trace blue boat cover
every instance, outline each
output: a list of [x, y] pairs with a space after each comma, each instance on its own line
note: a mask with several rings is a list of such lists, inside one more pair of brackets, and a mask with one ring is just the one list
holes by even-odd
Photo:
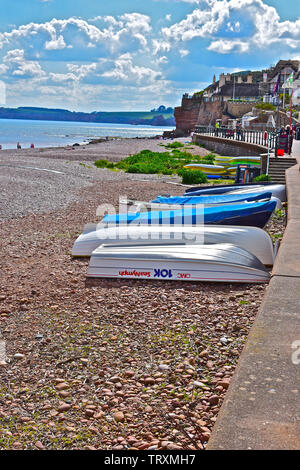
[[238, 202], [247, 202], [256, 201], [264, 199], [269, 199], [273, 196], [271, 192], [259, 193], [252, 192], [254, 193], [242, 194], [219, 195], [205, 196], [177, 196], [171, 197], [157, 196], [154, 200], [150, 201], [153, 203], [172, 204], [184, 205], [185, 204], [226, 204]]
[[194, 225], [203, 223], [208, 224], [222, 224], [223, 220], [234, 218], [246, 219], [243, 221], [247, 222], [247, 218], [263, 212], [271, 214], [276, 206], [276, 201], [270, 201], [266, 202], [255, 202], [251, 204], [243, 204], [219, 205], [215, 207], [197, 208], [183, 208], [178, 210], [164, 211], [156, 211], [137, 213], [115, 214], [108, 214], [104, 217], [103, 222], [117, 225], [122, 224], [138, 223], [151, 225], [159, 225], [190, 224]]

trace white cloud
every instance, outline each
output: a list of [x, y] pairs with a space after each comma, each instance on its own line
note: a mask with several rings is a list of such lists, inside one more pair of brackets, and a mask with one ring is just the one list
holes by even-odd
[[64, 39], [62, 35], [58, 35], [60, 36], [58, 38], [47, 41], [46, 41], [45, 45], [45, 49], [48, 50], [60, 50], [65, 48], [66, 46], [65, 40]]
[[155, 55], [161, 52], [165, 53], [170, 51], [171, 49], [171, 44], [167, 41], [158, 39], [154, 39], [152, 40], [153, 54]]
[[113, 68], [103, 73], [102, 72], [102, 77], [109, 78], [120, 81], [125, 82], [134, 82], [138, 84], [142, 82], [145, 84], [149, 83], [153, 83], [157, 78], [161, 77], [161, 72], [152, 69], [148, 67], [140, 66], [133, 64], [133, 58], [128, 52], [115, 60]]
[[0, 75], [2, 75], [8, 72], [9, 69], [7, 65], [3, 64], [0, 64]]
[[183, 57], [184, 57], [190, 54], [190, 51], [185, 49], [180, 49], [179, 52], [180, 56]]
[[209, 45], [207, 49], [221, 54], [227, 54], [232, 52], [243, 53], [248, 52], [249, 50], [249, 44], [250, 43], [237, 40], [220, 40], [216, 41], [212, 41], [210, 45]]
[[166, 56], [162, 56], [157, 59], [157, 63], [162, 64], [168, 63], [168, 58]]
[[126, 44], [130, 38], [136, 40], [140, 47], [145, 47], [147, 43], [147, 36], [151, 31], [151, 20], [148, 16], [137, 13], [127, 13], [115, 19], [114, 17], [104, 17], [104, 27], [101, 29], [85, 20], [73, 17], [61, 20], [54, 18], [50, 21], [43, 23], [31, 23], [23, 25], [8, 32], [0, 33], [0, 47], [12, 44], [29, 43], [33, 44], [37, 39], [44, 40], [43, 45], [46, 50], [57, 50], [67, 48], [66, 35], [70, 40], [79, 40], [80, 35], [82, 44], [95, 46], [100, 44], [108, 50], [113, 51], [122, 46], [126, 46]]
[[[300, 46], [300, 19], [293, 21], [288, 20], [281, 21], [278, 13], [275, 8], [264, 3], [263, 0], [204, 0], [199, 2], [190, 1], [189, 3], [201, 3], [203, 8], [197, 8], [191, 13], [187, 15], [185, 19], [168, 27], [162, 28], [162, 34], [165, 41], [172, 47], [172, 43], [189, 41], [195, 38], [207, 38], [212, 40], [207, 50], [222, 53], [237, 52], [242, 53], [247, 52], [251, 49], [269, 47], [273, 44], [281, 44], [293, 49]], [[222, 36], [222, 32], [226, 30], [238, 34], [242, 29], [244, 19], [253, 21], [254, 34], [250, 35], [243, 41], [238, 37], [231, 39]], [[240, 15], [241, 20], [233, 20], [232, 15]]]
[[80, 65], [74, 64], [67, 64], [67, 69], [71, 72], [80, 80], [86, 77], [97, 70], [97, 63], [93, 63], [89, 64]]
[[18, 49], [8, 51], [6, 55], [3, 58], [2, 73], [7, 73], [9, 72], [12, 76], [25, 77], [25, 78], [32, 77], [40, 78], [45, 77], [45, 73], [38, 62], [29, 60], [26, 59], [24, 50]]

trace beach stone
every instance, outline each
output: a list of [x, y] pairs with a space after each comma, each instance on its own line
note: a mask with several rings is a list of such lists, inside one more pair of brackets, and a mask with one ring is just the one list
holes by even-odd
[[151, 377], [147, 377], [144, 381], [145, 385], [151, 385], [155, 384], [155, 379]]
[[219, 396], [215, 395], [211, 396], [209, 399], [209, 403], [214, 406], [218, 404], [219, 402]]
[[45, 450], [45, 448], [43, 444], [39, 441], [38, 440], [35, 444], [36, 447], [40, 450]]
[[58, 409], [59, 412], [63, 412], [68, 411], [71, 407], [71, 405], [66, 403], [64, 404], [62, 404]]
[[118, 422], [123, 422], [125, 419], [124, 413], [119, 411], [117, 412], [115, 412], [113, 418], [114, 416], [115, 421]]
[[227, 379], [226, 378], [222, 379], [222, 380], [218, 382], [218, 385], [222, 386], [223, 388], [228, 389], [228, 388], [230, 384], [230, 380], [229, 378]]
[[199, 357], [204, 358], [209, 356], [209, 352], [207, 350], [203, 350], [199, 355]]
[[25, 355], [20, 353], [16, 353], [14, 356], [15, 359], [20, 360], [26, 357], [25, 356]]
[[66, 389], [70, 387], [69, 386], [67, 383], [61, 382], [63, 383], [59, 383], [56, 387], [57, 390], [61, 391]]

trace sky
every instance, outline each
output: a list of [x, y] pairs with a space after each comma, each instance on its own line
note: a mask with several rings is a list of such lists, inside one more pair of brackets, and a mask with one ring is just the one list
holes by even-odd
[[75, 111], [146, 111], [163, 104], [167, 106], [179, 106], [183, 92], [191, 94], [204, 88], [211, 83], [214, 75], [242, 70], [261, 70], [277, 63], [280, 59], [300, 59], [300, 0], [56, 0], [0, 0], [0, 105], [9, 107], [32, 106], [69, 109]]

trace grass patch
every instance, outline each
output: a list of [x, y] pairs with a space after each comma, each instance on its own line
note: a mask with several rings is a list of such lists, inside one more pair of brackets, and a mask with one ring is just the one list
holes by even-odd
[[[193, 176], [188, 176], [184, 170], [184, 166], [190, 163], [198, 163], [213, 164], [215, 159], [215, 154], [209, 154], [204, 157], [198, 155], [194, 155], [181, 148], [184, 145], [179, 142], [174, 142], [170, 145], [173, 151], [169, 152], [155, 152], [148, 150], [144, 150], [137, 154], [130, 156], [119, 162], [115, 163], [109, 162], [105, 159], [97, 160], [94, 165], [98, 168], [108, 168], [112, 170], [122, 170], [128, 173], [153, 174], [171, 175], [176, 174], [180, 176], [185, 175], [185, 179], [193, 180], [196, 185], [202, 182], [207, 182], [206, 176], [200, 170], [186, 170], [192, 172]], [[179, 144], [180, 148], [173, 148], [175, 143], [175, 147]]]
[[174, 149], [183, 148], [184, 146], [184, 144], [180, 142], [176, 141], [175, 142], [169, 143], [163, 146], [166, 148]]
[[115, 168], [115, 164], [104, 159], [100, 159], [100, 160], [95, 161], [95, 163], [94, 163], [97, 168], [104, 168], [113, 169]]
[[235, 183], [235, 180], [231, 179], [209, 179], [209, 182], [215, 185], [215, 184], [226, 185], [226, 184], [231, 185]]

